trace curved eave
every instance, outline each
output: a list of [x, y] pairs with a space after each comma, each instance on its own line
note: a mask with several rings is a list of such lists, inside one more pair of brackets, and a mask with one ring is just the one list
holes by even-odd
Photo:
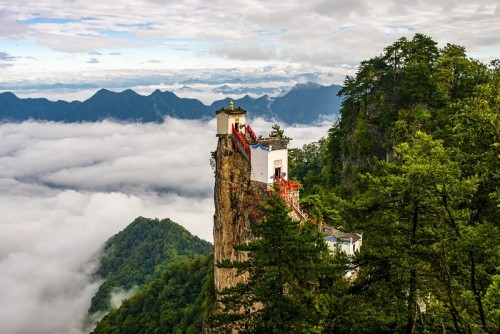
[[254, 145], [250, 145], [250, 149], [253, 150], [259, 149], [263, 150], [267, 152], [271, 151], [270, 150], [269, 148], [264, 146], [259, 143], [258, 143]]

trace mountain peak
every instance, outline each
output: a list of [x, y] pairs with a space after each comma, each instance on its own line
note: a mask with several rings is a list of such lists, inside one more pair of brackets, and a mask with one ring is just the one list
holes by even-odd
[[120, 93], [131, 94], [129, 93], [137, 94], [135, 91], [129, 88], [125, 90]]
[[102, 88], [98, 90], [90, 99], [95, 98], [93, 97], [106, 96], [111, 94], [115, 92], [113, 92], [104, 88]]
[[317, 83], [311, 82], [310, 81], [303, 83], [299, 83], [293, 86], [291, 90], [300, 89], [315, 89], [323, 86]]
[[2, 92], [4, 93], [0, 93], [0, 97], [5, 98], [14, 99], [18, 99], [18, 98], [14, 93], [10, 92]]

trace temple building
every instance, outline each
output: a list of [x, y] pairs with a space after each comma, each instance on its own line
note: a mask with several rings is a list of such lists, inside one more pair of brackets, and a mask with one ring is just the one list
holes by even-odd
[[308, 218], [307, 214], [300, 209], [299, 203], [299, 191], [300, 185], [296, 182], [288, 180], [288, 150], [286, 142], [282, 138], [276, 137], [270, 137], [264, 138], [256, 136], [250, 125], [246, 124], [246, 110], [239, 107], [234, 107], [233, 101], [231, 101], [229, 107], [216, 111], [217, 125], [217, 136], [231, 136], [234, 146], [247, 160], [250, 166], [250, 181], [267, 185], [269, 189], [274, 184], [278, 184], [280, 195], [290, 207], [292, 210], [291, 214], [295, 219], [304, 220]]

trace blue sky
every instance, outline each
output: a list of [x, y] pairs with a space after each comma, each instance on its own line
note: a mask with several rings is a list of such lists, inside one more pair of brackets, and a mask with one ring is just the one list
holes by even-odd
[[218, 0], [161, 1], [157, 0], [123, 0], [119, 2], [70, 0], [0, 0], [0, 87], [18, 91], [26, 96], [50, 94], [64, 98], [70, 92], [22, 91], [22, 85], [47, 84], [58, 82], [91, 84], [118, 90], [138, 81], [145, 83], [144, 92], [158, 88], [173, 89], [175, 84], [190, 78], [204, 79], [246, 77], [261, 78], [264, 83], [266, 76], [281, 76], [295, 79], [302, 73], [316, 73], [318, 82], [324, 84], [341, 83], [346, 75], [353, 74], [359, 62], [380, 53], [383, 48], [402, 36], [410, 37], [419, 32], [430, 36], [442, 46], [449, 42], [465, 46], [470, 56], [485, 62], [500, 56], [500, 0], [469, 1], [459, 0], [432, 1], [428, 0], [376, 1], [325, 0], [272, 2], [253, 0], [237, 0], [230, 3]]

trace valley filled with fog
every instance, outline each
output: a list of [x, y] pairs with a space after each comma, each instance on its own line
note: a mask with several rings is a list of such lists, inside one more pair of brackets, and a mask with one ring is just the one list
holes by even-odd
[[[214, 175], [209, 163], [210, 152], [216, 148], [215, 119], [208, 122], [167, 118], [163, 124], [136, 124], [105, 121], [97, 123], [75, 123], [71, 124], [31, 122], [0, 124], [0, 260], [0, 321], [3, 333], [81, 333], [80, 323], [98, 286], [89, 282], [88, 277], [100, 247], [110, 237], [124, 228], [138, 216], [153, 218], [170, 218], [201, 238], [212, 242]], [[327, 135], [331, 121], [313, 126], [282, 126], [286, 135], [293, 138], [290, 147], [298, 147]], [[251, 122], [254, 132], [267, 136], [273, 123], [257, 119]]]

